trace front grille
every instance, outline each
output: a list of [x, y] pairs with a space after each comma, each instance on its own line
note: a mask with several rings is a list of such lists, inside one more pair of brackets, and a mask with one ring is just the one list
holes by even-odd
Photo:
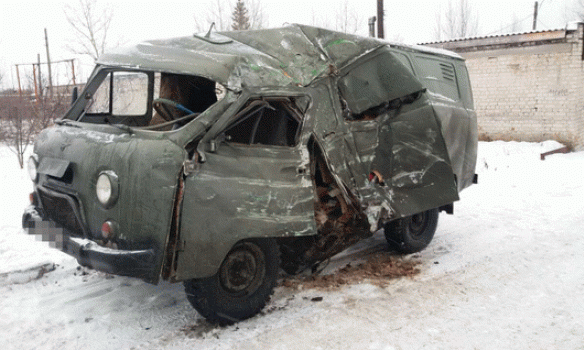
[[44, 213], [46, 216], [69, 231], [73, 235], [79, 237], [83, 237], [83, 230], [81, 224], [77, 219], [75, 213], [77, 209], [72, 206], [77, 202], [74, 198], [63, 194], [53, 195], [42, 190], [39, 190], [39, 195], [42, 205]]

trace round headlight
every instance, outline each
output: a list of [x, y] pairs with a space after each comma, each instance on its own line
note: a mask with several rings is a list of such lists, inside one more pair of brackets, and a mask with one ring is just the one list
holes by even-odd
[[27, 166], [29, 175], [31, 180], [34, 182], [36, 181], [38, 175], [37, 170], [37, 160], [33, 157], [35, 156], [31, 156], [28, 161], [28, 162]]
[[99, 174], [97, 179], [96, 186], [96, 193], [98, 200], [104, 207], [108, 208], [112, 206], [115, 202], [117, 198], [117, 192], [118, 186], [117, 177], [114, 172], [110, 171], [106, 171]]

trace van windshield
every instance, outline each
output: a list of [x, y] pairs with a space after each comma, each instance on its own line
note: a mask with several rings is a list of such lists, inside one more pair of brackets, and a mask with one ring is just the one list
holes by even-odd
[[179, 128], [195, 118], [225, 96], [225, 89], [222, 85], [203, 77], [198, 76], [159, 72], [126, 71], [118, 70], [105, 70], [94, 75], [94, 81], [89, 84], [84, 96], [86, 102], [84, 111], [77, 121], [101, 124], [110, 124], [131, 126], [163, 131]]

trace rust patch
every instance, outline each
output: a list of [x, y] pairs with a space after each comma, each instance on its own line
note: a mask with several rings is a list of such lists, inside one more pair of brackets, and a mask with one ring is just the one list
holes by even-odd
[[422, 262], [414, 260], [406, 260], [389, 255], [383, 252], [379, 252], [369, 257], [365, 262], [358, 264], [349, 263], [345, 266], [334, 273], [329, 275], [312, 275], [304, 277], [299, 276], [286, 279], [281, 283], [282, 287], [301, 289], [335, 290], [345, 285], [357, 284], [361, 282], [367, 282], [384, 288], [390, 280], [405, 277], [412, 277], [421, 272], [417, 266]]

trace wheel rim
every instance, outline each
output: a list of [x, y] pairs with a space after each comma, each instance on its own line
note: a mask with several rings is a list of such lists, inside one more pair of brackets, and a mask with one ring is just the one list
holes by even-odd
[[220, 283], [224, 290], [230, 293], [246, 295], [255, 292], [260, 286], [265, 275], [265, 258], [260, 248], [253, 244], [249, 243], [245, 243], [234, 248], [228, 255], [222, 265], [220, 271]]
[[423, 213], [416, 214], [410, 217], [409, 223], [408, 227], [412, 237], [417, 238], [421, 237], [424, 233], [428, 224], [427, 219], [427, 214], [426, 216], [424, 211]]

